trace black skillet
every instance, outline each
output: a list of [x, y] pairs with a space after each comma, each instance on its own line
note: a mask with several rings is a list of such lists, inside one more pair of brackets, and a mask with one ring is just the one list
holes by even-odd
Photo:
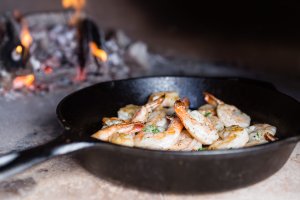
[[[100, 83], [78, 91], [64, 98], [57, 107], [57, 114], [65, 129], [64, 133], [55, 140], [44, 145], [23, 151], [11, 153], [0, 158], [0, 178], [3, 179], [52, 157], [77, 151], [75, 155], [81, 165], [96, 176], [120, 181], [129, 186], [135, 186], [146, 190], [184, 192], [209, 192], [226, 190], [241, 187], [258, 182], [272, 175], [284, 165], [300, 137], [299, 119], [300, 107], [298, 102], [290, 97], [279, 92], [270, 84], [263, 82], [245, 79], [229, 78], [170, 77], [150, 77]], [[192, 108], [196, 108], [203, 103], [202, 91], [208, 91], [230, 104], [234, 104], [252, 117], [252, 122], [259, 122], [270, 123], [278, 128], [277, 136], [279, 141], [254, 147], [226, 150], [186, 152], [159, 151], [125, 147], [99, 141], [89, 137], [93, 132], [100, 128], [100, 119], [105, 116], [116, 116], [117, 109], [127, 104], [145, 104], [150, 93], [160, 91], [169, 91], [171, 90], [178, 91], [183, 96], [189, 97]]]

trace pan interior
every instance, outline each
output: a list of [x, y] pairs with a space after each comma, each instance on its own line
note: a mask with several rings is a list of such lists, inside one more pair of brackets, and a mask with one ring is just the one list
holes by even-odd
[[85, 134], [89, 135], [101, 127], [101, 121], [102, 117], [109, 117], [116, 116], [119, 108], [128, 104], [135, 104], [140, 105], [144, 104], [151, 93], [161, 91], [176, 91], [180, 93], [181, 97], [187, 97], [190, 99], [192, 108], [196, 108], [204, 104], [203, 95], [204, 91], [210, 92], [227, 103], [235, 105], [244, 112], [251, 116], [252, 122], [258, 123], [260, 122], [272, 124], [278, 128], [277, 137], [284, 138], [299, 134], [299, 128], [297, 119], [300, 112], [299, 103], [293, 99], [279, 92], [266, 83], [244, 79], [226, 78], [210, 78], [188, 77], [149, 77], [147, 78], [142, 78], [108, 82], [102, 83], [83, 89], [68, 96], [62, 100], [57, 109], [58, 116], [64, 126]]

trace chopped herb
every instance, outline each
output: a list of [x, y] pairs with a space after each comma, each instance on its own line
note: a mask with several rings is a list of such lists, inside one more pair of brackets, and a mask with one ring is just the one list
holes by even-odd
[[253, 137], [255, 140], [260, 140], [260, 136], [259, 132], [256, 132]]
[[153, 125], [150, 125], [146, 126], [143, 130], [144, 132], [151, 133], [159, 133], [160, 131], [157, 126]]
[[207, 112], [203, 115], [206, 117], [207, 117], [212, 114], [211, 113], [211, 112]]
[[206, 147], [202, 147], [197, 150], [198, 151], [208, 150], [207, 149]]

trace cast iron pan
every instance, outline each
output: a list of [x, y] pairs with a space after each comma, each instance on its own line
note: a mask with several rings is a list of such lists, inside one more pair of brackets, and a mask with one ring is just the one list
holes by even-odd
[[[258, 182], [272, 175], [284, 165], [300, 138], [299, 119], [300, 107], [297, 101], [279, 92], [270, 84], [263, 82], [245, 79], [229, 78], [169, 77], [150, 77], [100, 83], [78, 91], [64, 98], [57, 107], [57, 114], [65, 129], [63, 134], [55, 140], [47, 144], [20, 152], [13, 152], [0, 158], [0, 179], [5, 178], [52, 157], [77, 151], [75, 157], [82, 166], [92, 173], [101, 178], [120, 181], [127, 185], [149, 190], [169, 192], [212, 192], [238, 188]], [[224, 150], [189, 152], [159, 151], [125, 147], [103, 142], [90, 138], [91, 134], [100, 128], [100, 119], [105, 116], [116, 116], [117, 111], [120, 107], [130, 103], [139, 104], [144, 104], [151, 92], [176, 90], [182, 95], [190, 98], [192, 108], [196, 108], [203, 103], [202, 91], [208, 91], [225, 101], [238, 107], [252, 117], [252, 122], [259, 122], [270, 123], [278, 128], [277, 136], [281, 140], [268, 144], [247, 148]]]

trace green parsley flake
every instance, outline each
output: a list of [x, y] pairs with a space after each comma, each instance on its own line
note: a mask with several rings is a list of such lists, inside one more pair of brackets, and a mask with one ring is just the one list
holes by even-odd
[[150, 125], [146, 126], [143, 130], [144, 132], [151, 133], [159, 133], [160, 131], [157, 126], [153, 125]]
[[207, 150], [207, 148], [203, 147], [200, 148], [196, 151], [200, 151]]
[[255, 141], [256, 140], [260, 140], [260, 135], [257, 131], [254, 136]]
[[211, 112], [207, 112], [203, 115], [206, 117], [207, 117], [212, 114], [211, 113]]

